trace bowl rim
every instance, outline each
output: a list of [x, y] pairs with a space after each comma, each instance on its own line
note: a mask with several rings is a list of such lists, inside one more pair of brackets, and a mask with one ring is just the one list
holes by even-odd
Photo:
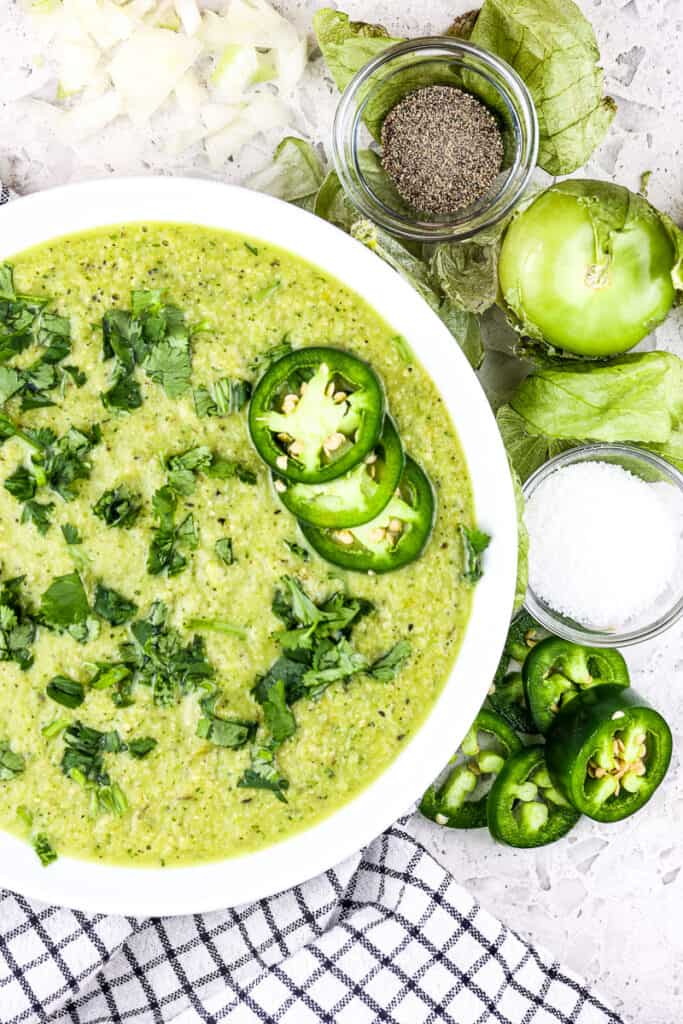
[[[467, 40], [449, 36], [437, 35], [404, 40], [384, 49], [359, 69], [343, 90], [335, 112], [332, 133], [332, 153], [335, 169], [346, 191], [364, 215], [399, 237], [430, 243], [465, 240], [497, 224], [513, 210], [524, 194], [536, 166], [539, 144], [538, 115], [529, 89], [513, 67], [494, 53]], [[358, 161], [355, 135], [361, 113], [360, 109], [354, 109], [358, 93], [374, 73], [397, 58], [412, 54], [427, 54], [430, 50], [474, 65], [469, 69], [486, 77], [502, 98], [523, 130], [523, 139], [516, 144], [514, 158], [505, 181], [487, 205], [466, 220], [449, 222], [409, 221], [396, 215], [382, 202], [372, 202], [372, 191], [363, 181]], [[345, 152], [349, 128], [351, 133], [351, 168]], [[496, 75], [496, 82], [483, 73], [483, 66]], [[354, 172], [361, 178], [360, 185], [356, 180]]]
[[305, 881], [358, 851], [409, 809], [456, 748], [484, 700], [506, 636], [514, 598], [517, 558], [517, 522], [512, 482], [503, 444], [487, 399], [463, 353], [439, 318], [405, 281], [364, 246], [330, 224], [297, 207], [247, 189], [201, 179], [153, 176], [89, 181], [39, 192], [6, 205], [1, 214], [0, 261], [44, 241], [92, 228], [144, 222], [186, 223], [232, 231], [282, 247], [332, 275], [365, 299], [387, 322], [397, 324], [437, 386], [456, 428], [469, 471], [478, 524], [492, 535], [484, 576], [474, 592], [469, 620], [450, 676], [423, 723], [388, 768], [353, 799], [315, 825], [253, 854], [191, 866], [161, 868], [116, 866], [62, 857], [45, 870], [24, 841], [0, 831], [0, 884], [26, 896], [87, 911], [126, 914], [135, 917], [203, 912], [260, 899]]
[[[673, 606], [651, 624], [622, 632], [594, 631], [569, 622], [535, 594], [529, 581], [523, 607], [538, 623], [550, 632], [574, 643], [599, 647], [616, 647], [631, 646], [657, 637], [674, 625], [683, 615], [683, 591]], [[658, 454], [625, 442], [592, 442], [587, 444], [578, 445], [558, 454], [541, 465], [524, 483], [522, 488], [525, 503], [543, 481], [559, 469], [594, 457], [597, 462], [606, 455], [622, 455], [655, 469], [670, 480], [683, 496], [683, 472]]]

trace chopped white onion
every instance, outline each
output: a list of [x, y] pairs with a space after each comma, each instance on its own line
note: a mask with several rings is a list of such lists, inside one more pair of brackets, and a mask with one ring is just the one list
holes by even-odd
[[[283, 101], [291, 97], [305, 69], [307, 53], [306, 39], [265, 0], [211, 0], [224, 5], [221, 13], [203, 8], [204, 0], [65, 0], [33, 3], [29, 16], [44, 55], [57, 69], [60, 100], [70, 96], [69, 109], [56, 106], [56, 129], [69, 145], [98, 133], [117, 115], [127, 115], [135, 124], [144, 125], [162, 108], [163, 127], [165, 152], [177, 153], [204, 140], [212, 167], [219, 167], [257, 133], [290, 124], [290, 111]], [[258, 87], [267, 82], [276, 88], [264, 90]]]
[[87, 138], [101, 131], [121, 112], [121, 96], [113, 90], [109, 90], [100, 97], [88, 102], [82, 102], [64, 113], [56, 128], [58, 137], [64, 142], [72, 144]]
[[197, 5], [196, 0], [175, 0], [175, 8], [184, 29], [188, 36], [192, 36], [196, 34], [201, 25], [201, 15]]
[[122, 110], [136, 123], [145, 123], [168, 97], [199, 55], [201, 48], [197, 41], [165, 29], [145, 27], [139, 29], [121, 45], [108, 68], [115, 87], [121, 98]]

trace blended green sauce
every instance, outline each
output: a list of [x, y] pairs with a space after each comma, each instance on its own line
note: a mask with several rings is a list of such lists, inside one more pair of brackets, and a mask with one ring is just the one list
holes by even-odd
[[[360, 674], [348, 686], [332, 685], [319, 700], [300, 700], [294, 707], [298, 730], [277, 755], [290, 784], [285, 804], [269, 793], [235, 786], [249, 762], [249, 750], [220, 749], [195, 735], [200, 712], [197, 696], [190, 694], [174, 707], [154, 707], [148, 687], [136, 686], [133, 707], [115, 708], [109, 691], [89, 690], [83, 706], [69, 711], [45, 697], [47, 681], [59, 673], [87, 683], [97, 661], [117, 660], [118, 645], [128, 639], [128, 628], [102, 624], [98, 638], [83, 646], [67, 635], [40, 628], [34, 647], [35, 663], [26, 671], [7, 661], [0, 668], [0, 736], [27, 759], [24, 773], [0, 784], [0, 829], [26, 836], [18, 808], [25, 807], [59, 853], [113, 863], [154, 866], [208, 861], [256, 850], [312, 825], [352, 798], [388, 766], [419, 727], [447, 679], [469, 615], [469, 591], [461, 579], [462, 560], [457, 523], [473, 524], [471, 488], [457, 436], [435, 386], [417, 362], [409, 365], [395, 332], [363, 300], [319, 269], [280, 249], [224, 232], [186, 225], [152, 223], [117, 226], [56, 240], [14, 257], [15, 281], [20, 291], [52, 296], [55, 310], [71, 319], [72, 351], [67, 361], [88, 374], [82, 389], [69, 385], [54, 407], [20, 413], [13, 398], [4, 410], [26, 427], [50, 426], [57, 432], [100, 424], [103, 440], [93, 449], [91, 478], [80, 482], [77, 499], [68, 504], [52, 493], [41, 497], [55, 502], [52, 528], [42, 537], [32, 523], [20, 523], [21, 504], [0, 486], [0, 561], [3, 579], [25, 574], [24, 590], [35, 606], [54, 578], [75, 568], [59, 524], [77, 526], [89, 564], [81, 573], [91, 598], [98, 579], [136, 602], [142, 617], [157, 598], [168, 604], [172, 623], [190, 640], [184, 624], [194, 617], [215, 617], [244, 626], [248, 639], [206, 632], [207, 651], [225, 696], [220, 714], [245, 719], [261, 718], [261, 709], [250, 694], [256, 675], [265, 672], [280, 652], [271, 634], [282, 625], [270, 610], [273, 592], [283, 574], [295, 576], [318, 599], [342, 583], [352, 594], [371, 599], [376, 609], [353, 630], [354, 645], [372, 661], [403, 638], [412, 643], [412, 655], [396, 679], [385, 684]], [[109, 413], [99, 398], [110, 382], [111, 364], [102, 360], [101, 317], [111, 307], [129, 308], [132, 288], [157, 288], [193, 322], [207, 327], [193, 339], [193, 388], [225, 376], [253, 379], [250, 363], [287, 334], [294, 347], [316, 344], [341, 346], [369, 361], [381, 377], [405, 446], [430, 475], [438, 496], [438, 516], [432, 539], [419, 561], [390, 575], [374, 576], [338, 571], [314, 555], [306, 564], [284, 542], [299, 540], [295, 519], [277, 503], [266, 469], [250, 445], [245, 413], [199, 419], [190, 392], [175, 401], [139, 371], [145, 403], [134, 413]], [[187, 500], [201, 532], [187, 570], [176, 577], [150, 576], [145, 569], [152, 528], [151, 496], [167, 480], [160, 458], [200, 444], [249, 465], [259, 475], [257, 485], [199, 477], [194, 495]], [[130, 809], [121, 817], [91, 814], [88, 793], [61, 772], [63, 734], [47, 740], [40, 729], [58, 717], [81, 721], [100, 730], [117, 729], [123, 739], [151, 735], [159, 744], [145, 760], [107, 753], [105, 764], [127, 797]], [[131, 530], [109, 529], [91, 510], [102, 493], [124, 481], [144, 496], [144, 510]], [[25, 443], [12, 437], [0, 447], [0, 481], [28, 458]], [[231, 536], [235, 562], [226, 566], [213, 551], [216, 539]], [[12, 361], [27, 366], [39, 353], [34, 347]]]

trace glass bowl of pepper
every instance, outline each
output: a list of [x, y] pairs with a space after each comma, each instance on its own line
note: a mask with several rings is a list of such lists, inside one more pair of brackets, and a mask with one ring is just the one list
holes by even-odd
[[429, 37], [404, 42], [384, 50], [353, 77], [340, 99], [333, 128], [333, 155], [336, 171], [346, 194], [360, 213], [396, 236], [428, 243], [466, 239], [499, 223], [520, 200], [535, 166], [538, 146], [538, 126], [534, 104], [524, 83], [506, 61], [471, 43], [451, 37]]

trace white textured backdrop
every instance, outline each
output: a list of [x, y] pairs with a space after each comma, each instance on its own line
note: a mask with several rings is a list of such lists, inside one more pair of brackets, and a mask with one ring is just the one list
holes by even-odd
[[[676, 756], [666, 784], [643, 813], [621, 825], [599, 826], [583, 821], [565, 841], [533, 853], [496, 847], [485, 832], [449, 833], [423, 821], [418, 828], [422, 840], [481, 901], [514, 929], [553, 950], [557, 956], [595, 982], [633, 1024], [678, 1024], [683, 1018], [683, 794], [680, 757]], [[649, 198], [683, 224], [683, 68], [679, 59], [683, 43], [683, 0], [581, 0], [581, 7], [594, 24], [602, 52], [608, 89], [620, 108], [611, 133], [584, 173], [616, 180], [637, 190], [642, 171], [651, 170]], [[33, 67], [35, 49], [15, 0], [0, 0], [0, 178], [21, 193], [85, 178], [134, 173], [181, 173], [239, 181], [266, 162], [277, 138], [259, 138], [220, 174], [212, 173], [198, 150], [171, 157], [167, 149], [168, 118], [160, 115], [149, 130], [138, 132], [122, 120], [107, 129], [105, 136], [80, 145], [77, 153], [58, 142], [51, 129], [50, 110], [38, 101], [53, 97], [50, 67]], [[660, 639], [625, 651], [637, 687], [665, 713], [673, 728], [677, 745], [683, 743], [683, 623]], [[396, 34], [429, 34], [444, 29], [454, 16], [476, 5], [474, 0], [351, 0], [343, 6], [355, 17], [384, 23]], [[291, 127], [326, 148], [336, 95], [318, 59], [309, 68]], [[506, 334], [494, 315], [489, 336], [497, 351], [489, 357], [483, 376], [499, 395], [515, 377]], [[683, 317], [678, 312], [645, 345], [667, 347], [683, 356]], [[311, 13], [322, 4], [305, 0], [279, 0], [280, 9], [303, 28], [309, 26]]]

